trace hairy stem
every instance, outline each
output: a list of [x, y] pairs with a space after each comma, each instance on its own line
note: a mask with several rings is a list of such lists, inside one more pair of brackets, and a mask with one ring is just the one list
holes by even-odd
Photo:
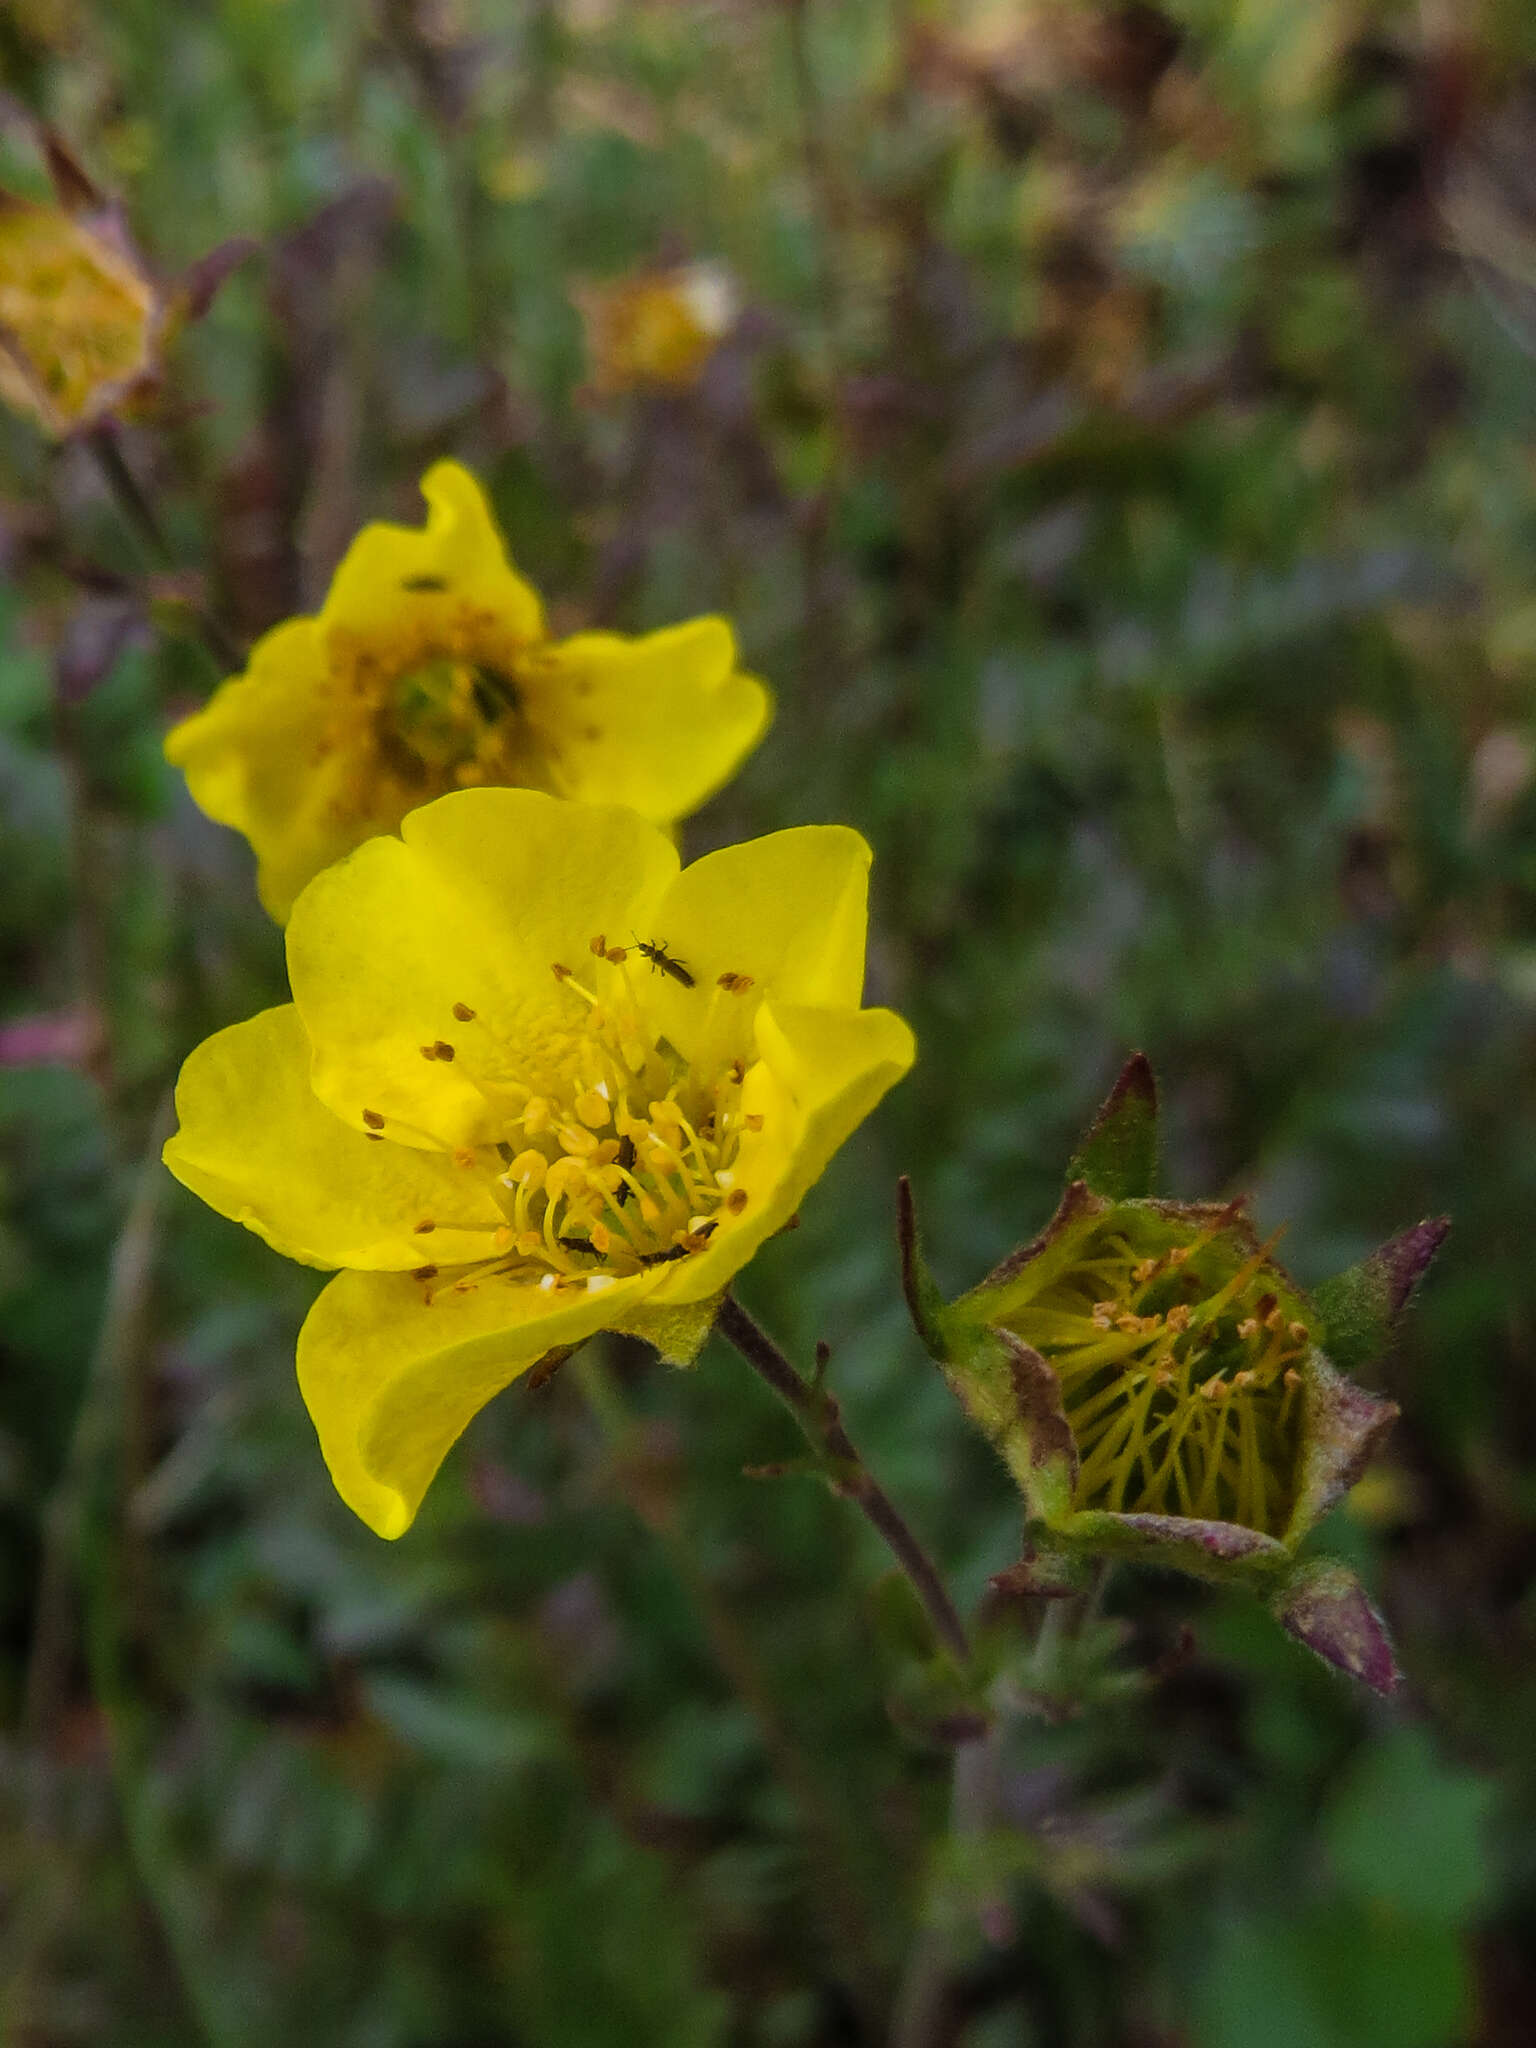
[[714, 1326], [791, 1410], [802, 1432], [818, 1456], [827, 1464], [834, 1489], [860, 1509], [888, 1546], [919, 1597], [942, 1644], [961, 1665], [970, 1663], [970, 1647], [965, 1628], [934, 1564], [893, 1503], [866, 1468], [843, 1425], [837, 1401], [806, 1380], [732, 1295], [725, 1295]]

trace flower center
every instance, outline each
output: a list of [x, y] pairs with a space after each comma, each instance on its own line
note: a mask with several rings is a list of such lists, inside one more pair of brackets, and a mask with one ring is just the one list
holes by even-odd
[[1294, 1500], [1302, 1383], [1297, 1366], [1310, 1347], [1310, 1332], [1282, 1307], [1265, 1249], [1239, 1265], [1217, 1231], [1188, 1228], [1184, 1241], [1169, 1244], [1170, 1219], [1129, 1217], [1124, 1210], [1093, 1225], [1065, 1268], [1057, 1262], [1034, 1298], [1008, 1312], [1007, 1325], [1045, 1357], [1060, 1378], [1064, 1408], [1081, 1458], [1074, 1507], [1228, 1520], [1273, 1536], [1283, 1533]]
[[550, 788], [551, 752], [528, 718], [524, 691], [511, 673], [496, 665], [453, 654], [435, 654], [394, 675], [383, 688], [375, 712], [375, 737], [382, 757], [405, 781], [442, 788], [489, 781]]
[[[483, 1277], [504, 1276], [543, 1286], [597, 1288], [701, 1252], [724, 1220], [745, 1208], [748, 1199], [733, 1170], [743, 1135], [763, 1121], [741, 1109], [748, 1062], [732, 1049], [746, 1040], [740, 999], [753, 984], [747, 975], [725, 974], [711, 992], [694, 1060], [685, 1059], [656, 1028], [646, 1012], [643, 976], [689, 970], [658, 941], [641, 950], [611, 946], [598, 934], [579, 973], [561, 962], [552, 968], [567, 1015], [514, 1049], [492, 1034], [468, 1003], [455, 1003], [447, 1036], [419, 1049], [426, 1060], [452, 1062], [484, 1096], [503, 1134], [493, 1142], [457, 1154], [460, 1165], [487, 1173], [505, 1222], [495, 1234], [495, 1257], [482, 1266], [458, 1269], [446, 1283], [464, 1289]], [[379, 1136], [385, 1119], [365, 1111], [364, 1122]], [[429, 1217], [415, 1226], [425, 1239], [435, 1225]], [[434, 1281], [438, 1269], [426, 1265], [416, 1277]]]

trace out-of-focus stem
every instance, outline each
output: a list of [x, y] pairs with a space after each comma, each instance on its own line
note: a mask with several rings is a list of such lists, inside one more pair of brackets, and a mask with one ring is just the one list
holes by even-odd
[[847, 207], [828, 144], [824, 109], [810, 54], [807, 24], [808, 0], [789, 0], [785, 10], [790, 64], [799, 125], [802, 161], [817, 224], [819, 287], [829, 355], [835, 371], [839, 361], [843, 313], [842, 256], [847, 227]]
[[[920, 1931], [897, 1997], [890, 2038], [891, 2048], [930, 2048], [941, 2039], [953, 1948], [948, 1929], [928, 1924]], [[949, 1825], [951, 1839], [974, 1837], [986, 1831], [995, 1804], [998, 1763], [998, 1725], [995, 1721], [985, 1736], [959, 1746], [955, 1754]]]
[[869, 1473], [843, 1425], [836, 1399], [804, 1380], [794, 1366], [732, 1296], [725, 1295], [714, 1326], [792, 1411], [805, 1437], [828, 1468], [828, 1478], [837, 1493], [856, 1504], [884, 1540], [917, 1593], [942, 1644], [961, 1665], [969, 1664], [970, 1648], [965, 1628], [934, 1564], [888, 1496]]
[[[86, 436], [84, 440], [116, 506], [150, 558], [165, 569], [177, 568], [175, 557], [155, 509], [124, 456], [115, 428], [109, 422]], [[188, 603], [186, 612], [194, 620], [206, 650], [222, 675], [244, 668], [245, 656], [236, 642], [203, 605]]]
[[88, 1497], [116, 1429], [123, 1386], [143, 1340], [161, 1202], [168, 1182], [159, 1155], [175, 1123], [169, 1090], [157, 1108], [127, 1212], [113, 1250], [100, 1332], [89, 1366], [61, 1473], [42, 1515], [43, 1544], [32, 1645], [24, 1694], [26, 1726], [34, 1737], [43, 1741], [57, 1717], [70, 1650], [70, 1609]]
[[116, 1142], [115, 1064], [109, 995], [109, 960], [106, 905], [103, 899], [104, 868], [92, 840], [87, 772], [74, 708], [56, 678], [53, 705], [53, 738], [64, 781], [72, 891], [69, 943], [76, 996], [86, 1014], [89, 1035], [82, 1064], [100, 1092], [108, 1134]]

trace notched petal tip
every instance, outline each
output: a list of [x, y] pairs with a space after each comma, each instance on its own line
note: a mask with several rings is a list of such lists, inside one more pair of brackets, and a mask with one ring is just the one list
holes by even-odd
[[1096, 1193], [1115, 1201], [1150, 1198], [1155, 1183], [1158, 1137], [1158, 1100], [1155, 1076], [1146, 1055], [1138, 1051], [1129, 1059], [1070, 1163], [1067, 1174], [1068, 1182], [1083, 1181]]
[[434, 462], [421, 477], [419, 488], [433, 515], [452, 520], [470, 520], [487, 528], [499, 538], [483, 486], [469, 469], [454, 458], [443, 458]]
[[1338, 1562], [1327, 1561], [1301, 1567], [1290, 1575], [1271, 1603], [1276, 1618], [1289, 1634], [1334, 1667], [1384, 1697], [1392, 1696], [1402, 1681], [1386, 1626], [1354, 1572]]

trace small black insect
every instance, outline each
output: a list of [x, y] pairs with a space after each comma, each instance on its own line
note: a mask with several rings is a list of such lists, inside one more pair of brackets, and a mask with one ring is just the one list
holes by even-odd
[[653, 969], [669, 976], [685, 987], [691, 988], [696, 985], [694, 976], [683, 962], [670, 955], [666, 949], [666, 940], [647, 942], [636, 939], [636, 943], [639, 951], [650, 963]]
[[558, 1236], [556, 1241], [560, 1247], [568, 1251], [585, 1253], [595, 1255], [595, 1248], [588, 1238], [570, 1236]]
[[680, 1260], [689, 1255], [688, 1247], [679, 1245], [673, 1245], [663, 1249], [638, 1255], [641, 1266], [648, 1267]]
[[436, 575], [418, 575], [402, 579], [402, 589], [413, 592], [441, 592], [447, 588], [446, 580]]
[[[619, 1168], [626, 1172], [632, 1171], [636, 1158], [636, 1150], [632, 1136], [626, 1134], [620, 1141], [619, 1151], [615, 1162]], [[614, 1197], [615, 1205], [621, 1208], [630, 1198], [633, 1192], [628, 1182], [623, 1182]]]

